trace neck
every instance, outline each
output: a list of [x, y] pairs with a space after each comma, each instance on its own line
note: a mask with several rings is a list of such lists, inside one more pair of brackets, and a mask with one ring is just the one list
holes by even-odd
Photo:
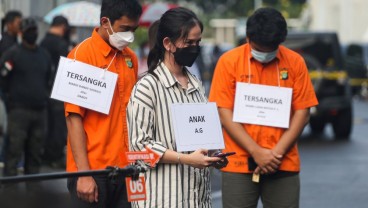
[[99, 27], [97, 30], [97, 32], [100, 36], [108, 45], [112, 47], [110, 44], [109, 39], [109, 35], [108, 35], [106, 30], [102, 27]]
[[35, 44], [30, 44], [25, 41], [22, 41], [22, 43], [25, 48], [32, 49], [36, 48], [38, 46]]
[[163, 61], [173, 75], [178, 79], [178, 78], [183, 76], [184, 75], [183, 68], [182, 66], [178, 65], [175, 61], [174, 57], [172, 53], [166, 51], [164, 57], [164, 61]]

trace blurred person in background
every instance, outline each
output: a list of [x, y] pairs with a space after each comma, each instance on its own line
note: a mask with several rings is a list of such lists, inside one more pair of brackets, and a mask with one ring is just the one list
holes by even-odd
[[52, 64], [51, 59], [47, 51], [36, 44], [38, 33], [38, 28], [35, 20], [31, 18], [22, 19], [21, 26], [21, 34], [22, 40], [21, 44], [14, 45], [2, 55], [0, 61], [2, 80], [6, 80], [7, 85], [5, 91], [8, 98], [8, 141], [5, 147], [5, 159], [4, 176], [13, 176], [17, 175], [17, 163], [20, 161], [23, 154], [25, 159], [24, 170], [24, 174], [36, 174], [40, 172], [41, 158], [46, 129], [46, 121], [49, 84], [50, 75]]
[[[122, 168], [129, 165], [124, 154], [129, 150], [126, 115], [126, 107], [133, 87], [137, 80], [138, 59], [134, 51], [127, 46], [134, 41], [134, 32], [138, 28], [139, 19], [142, 13], [142, 6], [135, 0], [103, 0], [101, 5], [100, 26], [94, 29], [90, 38], [83, 41], [69, 53], [68, 58], [77, 60], [89, 65], [97, 67], [117, 74], [118, 78], [113, 93], [111, 104], [108, 115], [69, 103], [65, 103], [65, 114], [68, 132], [67, 149], [67, 163], [66, 170], [70, 172], [106, 169], [109, 166]], [[74, 207], [83, 208], [97, 208], [104, 207], [113, 208], [122, 207], [127, 208], [131, 206], [127, 199], [127, 191], [124, 176], [120, 174], [115, 178], [111, 178], [106, 175], [68, 178], [67, 184]]]
[[4, 18], [2, 20], [2, 36], [0, 42], [0, 56], [8, 49], [14, 44], [17, 43], [17, 39], [19, 34], [20, 34], [20, 24], [22, 19], [22, 15], [20, 11], [12, 10], [6, 13]]
[[[40, 46], [46, 49], [50, 54], [52, 58], [53, 64], [53, 66], [56, 72], [60, 57], [61, 56], [67, 57], [69, 51], [68, 46], [68, 42], [65, 37], [69, 31], [69, 27], [70, 27], [67, 19], [63, 16], [55, 16], [52, 21], [51, 25], [42, 41], [41, 40]], [[52, 75], [52, 78], [54, 78], [55, 72]]]
[[[48, 107], [48, 127], [47, 136], [45, 142], [43, 157], [43, 162], [48, 165], [55, 167], [65, 168], [65, 155], [64, 150], [66, 143], [67, 132], [64, 113], [64, 103], [58, 100], [50, 99]], [[69, 42], [65, 38], [70, 29], [68, 28], [70, 27], [67, 19], [63, 16], [55, 16], [52, 21], [51, 25], [47, 33], [42, 41], [41, 40], [40, 46], [46, 49], [49, 53], [52, 59], [53, 64], [50, 82], [50, 87], [53, 84], [59, 62], [60, 56], [67, 57], [69, 50]], [[51, 88], [49, 90], [51, 93]]]
[[[2, 25], [1, 23], [2, 29], [2, 34], [0, 42], [0, 57], [2, 56], [5, 51], [15, 44], [18, 43], [18, 38], [20, 34], [20, 24], [22, 19], [22, 15], [20, 11], [13, 10], [6, 12], [5, 16], [2, 20]], [[6, 84], [1, 82], [0, 85], [0, 95], [3, 99], [4, 100], [6, 106], [6, 98], [4, 95], [3, 88], [4, 88]]]
[[77, 27], [69, 25], [68, 29], [64, 35], [64, 39], [68, 42], [68, 51], [72, 50], [78, 43], [79, 42], [77, 30]]
[[[260, 197], [264, 207], [279, 208], [294, 208], [299, 207], [300, 184], [299, 174], [300, 168], [300, 160], [297, 147], [298, 138], [309, 119], [309, 108], [318, 104], [316, 96], [303, 58], [298, 54], [280, 44], [285, 40], [287, 33], [287, 25], [285, 19], [279, 11], [271, 8], [262, 8], [257, 10], [248, 19], [246, 27], [247, 43], [229, 51], [222, 55], [217, 63], [213, 78], [209, 100], [217, 103], [225, 139], [225, 151], [234, 151], [238, 153], [234, 156], [229, 158], [229, 165], [222, 170], [222, 192], [224, 208], [238, 208], [249, 207], [256, 208]], [[281, 92], [281, 88], [292, 88], [290, 123], [288, 128], [274, 127], [273, 126], [234, 122], [233, 117], [236, 87], [237, 82], [252, 85], [254, 89], [260, 85]], [[278, 86], [278, 90], [269, 86]], [[258, 96], [273, 96], [263, 94]], [[277, 126], [277, 122], [272, 125]]]
[[148, 42], [149, 41], [144, 41], [140, 44], [139, 51], [139, 55], [138, 72], [138, 79], [139, 79], [145, 75], [147, 73], [148, 69], [147, 60], [150, 49]]
[[151, 24], [148, 30], [148, 44], [150, 49], [152, 49], [155, 45], [156, 41], [156, 37], [158, 28], [160, 21], [161, 20], [157, 20]]
[[[2, 151], [4, 142], [7, 129], [7, 115], [5, 105], [2, 98], [0, 96], [0, 151], [1, 149]], [[3, 167], [3, 163], [1, 163], [0, 167]], [[1, 150], [0, 152], [1, 154]]]
[[149, 52], [154, 46], [155, 45], [157, 29], [159, 24], [159, 20], [157, 20], [151, 24], [148, 30], [148, 41], [146, 41], [142, 42], [139, 49], [140, 55], [138, 73], [138, 77], [139, 79], [144, 76], [147, 72], [148, 71], [148, 67], [147, 60]]
[[[4, 19], [3, 17], [1, 27], [2, 34], [0, 42], [0, 56], [1, 58], [2, 54], [12, 46], [18, 42], [18, 38], [20, 33], [20, 25], [22, 17], [22, 15], [20, 11], [12, 10], [6, 13]], [[7, 113], [6, 111], [7, 103], [7, 98], [4, 93], [4, 89], [6, 86], [6, 80], [0, 80], [0, 98], [5, 106], [3, 117], [5, 118]], [[5, 144], [7, 143], [7, 130], [3, 131], [3, 142], [4, 146], [0, 146], [0, 161], [3, 162]]]

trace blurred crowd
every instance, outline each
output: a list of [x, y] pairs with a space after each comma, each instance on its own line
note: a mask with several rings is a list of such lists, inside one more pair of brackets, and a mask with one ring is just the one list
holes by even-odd
[[22, 12], [13, 10], [7, 12], [2, 21], [2, 31], [0, 44], [0, 165], [4, 169], [3, 176], [16, 176], [19, 169], [24, 169], [24, 174], [32, 174], [39, 173], [41, 165], [47, 165], [59, 168], [65, 168], [65, 150], [67, 132], [65, 123], [63, 102], [49, 99], [60, 56], [66, 56], [75, 44], [71, 39], [76, 30], [69, 25], [67, 18], [60, 16], [55, 16], [46, 34], [42, 34], [42, 39], [37, 41], [40, 36], [36, 19], [23, 17]]

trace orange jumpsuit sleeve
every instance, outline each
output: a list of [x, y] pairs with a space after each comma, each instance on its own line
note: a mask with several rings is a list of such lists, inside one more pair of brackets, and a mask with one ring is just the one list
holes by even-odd
[[209, 101], [216, 102], [218, 107], [233, 109], [234, 104], [235, 92], [236, 84], [235, 61], [231, 61], [231, 56], [225, 53], [223, 56], [221, 56], [216, 65], [213, 78], [209, 97]]
[[313, 86], [311, 80], [309, 76], [308, 70], [304, 61], [301, 56], [296, 65], [297, 70], [296, 81], [294, 85], [293, 90], [292, 109], [295, 110], [299, 110], [308, 108], [313, 106], [318, 105], [318, 103]]

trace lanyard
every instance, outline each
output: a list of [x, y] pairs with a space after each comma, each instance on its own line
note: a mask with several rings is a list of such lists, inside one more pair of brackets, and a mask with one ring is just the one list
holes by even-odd
[[[112, 59], [107, 67], [102, 70], [104, 70], [102, 75], [101, 76], [102, 80], [103, 79], [105, 78], [105, 74], [107, 70], [111, 65], [115, 58], [117, 54], [117, 53], [116, 51]], [[92, 37], [90, 37], [86, 39], [81, 42], [77, 47], [74, 53], [74, 61], [76, 61], [76, 58], [77, 52], [80, 46], [87, 40], [91, 38]]]

